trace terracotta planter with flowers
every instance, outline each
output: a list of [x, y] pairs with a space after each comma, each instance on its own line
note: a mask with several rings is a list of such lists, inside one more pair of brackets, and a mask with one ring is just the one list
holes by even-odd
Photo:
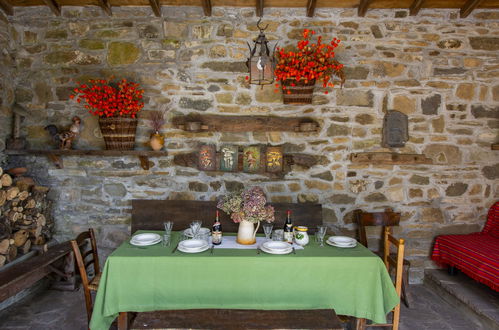
[[100, 80], [89, 80], [88, 83], [81, 83], [79, 87], [74, 89], [74, 93], [70, 97], [79, 103], [83, 100], [86, 104], [85, 107], [90, 113], [99, 117], [99, 123], [107, 150], [129, 150], [134, 149], [135, 139], [137, 124], [137, 114], [144, 106], [142, 99], [144, 91], [139, 88], [139, 84], [130, 82], [125, 79], [115, 82], [102, 79]]
[[[334, 87], [332, 80], [334, 76], [339, 77], [342, 86], [345, 79], [343, 71], [343, 65], [334, 59], [335, 55], [334, 50], [338, 45], [340, 40], [335, 38], [328, 44], [322, 42], [322, 36], [317, 37], [316, 41], [311, 40], [312, 36], [315, 35], [315, 31], [305, 29], [303, 32], [303, 39], [298, 42], [295, 50], [286, 51], [282, 48], [277, 48], [276, 55], [278, 59], [275, 71], [276, 80], [281, 82], [284, 104], [308, 104], [312, 103], [312, 98], [316, 81], [321, 83], [325, 90], [325, 94], [328, 94], [327, 87]], [[278, 83], [275, 88], [279, 87]]]

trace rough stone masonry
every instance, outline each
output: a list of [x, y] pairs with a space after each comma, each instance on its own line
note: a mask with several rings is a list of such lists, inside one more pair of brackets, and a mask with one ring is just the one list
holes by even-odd
[[[339, 61], [346, 65], [347, 82], [343, 88], [335, 87], [326, 95], [318, 86], [311, 106], [283, 105], [281, 93], [274, 93], [273, 86], [261, 88], [247, 84], [245, 61], [248, 54], [247, 44], [258, 34], [254, 8], [214, 8], [212, 17], [204, 17], [201, 8], [162, 6], [163, 18], [155, 17], [148, 7], [113, 8], [113, 17], [108, 17], [97, 7], [63, 7], [62, 17], [55, 17], [47, 7], [16, 8], [15, 15], [7, 18], [0, 13], [0, 43], [2, 47], [0, 77], [0, 150], [10, 132], [11, 105], [15, 101], [29, 110], [31, 115], [23, 121], [23, 132], [32, 148], [48, 148], [51, 142], [43, 128], [47, 124], [68, 125], [73, 114], [83, 118], [84, 128], [75, 148], [101, 149], [103, 145], [96, 119], [68, 98], [77, 81], [114, 75], [137, 81], [145, 88], [146, 104], [139, 125], [137, 148], [147, 148], [149, 133], [147, 112], [169, 106], [168, 119], [162, 131], [166, 135], [169, 157], [151, 158], [151, 170], [142, 170], [136, 158], [64, 157], [64, 169], [57, 169], [43, 157], [9, 157], [9, 166], [26, 165], [41, 184], [52, 186], [51, 196], [55, 202], [56, 234], [59, 239], [67, 239], [90, 226], [96, 228], [103, 257], [129, 236], [131, 198], [212, 200], [223, 194], [250, 185], [262, 186], [272, 202], [320, 202], [331, 233], [354, 235], [353, 209], [381, 210], [388, 206], [403, 214], [398, 234], [407, 239], [407, 257], [412, 261], [411, 282], [421, 282], [424, 268], [435, 267], [428, 257], [434, 236], [444, 233], [465, 233], [481, 229], [488, 207], [499, 198], [499, 151], [491, 151], [490, 144], [499, 142], [499, 11], [478, 10], [461, 20], [457, 10], [423, 10], [414, 18], [405, 10], [369, 10], [366, 17], [357, 17], [355, 9], [318, 9], [315, 18], [306, 18], [304, 9], [266, 9], [263, 24], [268, 24], [267, 37], [284, 45], [295, 43], [303, 28], [314, 29], [327, 40], [338, 36], [342, 41], [336, 53]], [[320, 161], [310, 169], [295, 166], [281, 181], [246, 173], [213, 174], [171, 164], [174, 154], [194, 151], [199, 143], [267, 144], [284, 146], [284, 152], [300, 152], [316, 155]], [[265, 133], [195, 133], [178, 130], [171, 123], [172, 116], [189, 113], [241, 115], [311, 116], [319, 121], [321, 129], [316, 133], [269, 132]], [[393, 109], [408, 114], [410, 139], [404, 148], [393, 150], [402, 153], [422, 153], [433, 159], [434, 165], [353, 165], [348, 158], [351, 152], [381, 151], [381, 128], [384, 112]], [[373, 243], [378, 233], [371, 232]]]

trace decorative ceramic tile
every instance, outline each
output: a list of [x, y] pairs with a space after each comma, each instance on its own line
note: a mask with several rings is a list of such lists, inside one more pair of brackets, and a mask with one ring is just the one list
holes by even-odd
[[243, 151], [243, 171], [246, 172], [256, 172], [260, 171], [260, 165], [261, 153], [260, 146], [248, 146], [250, 147], [245, 147]]
[[281, 172], [283, 169], [283, 157], [282, 148], [280, 147], [267, 147], [266, 152], [266, 166], [267, 172]]
[[215, 146], [213, 145], [202, 145], [200, 148], [199, 153], [199, 157], [198, 166], [199, 170], [206, 171], [212, 171], [216, 169], [216, 153]]
[[234, 145], [223, 145], [220, 150], [220, 170], [225, 171], [237, 171], [238, 165], [238, 146]]

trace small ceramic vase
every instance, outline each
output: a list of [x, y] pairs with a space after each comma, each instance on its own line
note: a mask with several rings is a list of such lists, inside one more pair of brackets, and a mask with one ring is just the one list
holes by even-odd
[[158, 151], [162, 149], [164, 145], [164, 137], [157, 131], [151, 135], [150, 140], [150, 144], [151, 148], [155, 151]]
[[243, 245], [251, 245], [255, 243], [256, 243], [256, 233], [259, 227], [260, 223], [259, 221], [257, 224], [256, 230], [253, 223], [249, 221], [245, 220], [244, 220], [240, 222], [237, 235], [236, 242]]

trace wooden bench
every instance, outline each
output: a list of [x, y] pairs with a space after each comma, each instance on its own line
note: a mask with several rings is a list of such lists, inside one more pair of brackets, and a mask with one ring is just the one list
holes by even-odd
[[[69, 241], [49, 247], [48, 251], [42, 254], [37, 255], [10, 267], [0, 273], [0, 302], [1, 302], [27, 288], [28, 288], [44, 277], [52, 273], [55, 273], [62, 277], [74, 279], [74, 270], [73, 255]], [[54, 264], [58, 262], [63, 262], [64, 257], [73, 267], [63, 267], [66, 269], [62, 271]]]
[[[130, 322], [128, 318], [128, 313], [121, 313], [117, 324], [120, 329], [127, 328], [131, 322], [131, 329], [159, 329], [163, 328], [186, 329], [215, 329], [219, 330], [266, 329], [343, 329], [340, 321], [333, 310], [244, 310], [222, 309], [197, 309], [193, 310], [180, 310], [145, 312], [140, 313]], [[216, 201], [153, 200], [132, 200], [132, 219], [131, 230], [132, 234], [138, 230], [163, 230], [163, 222], [169, 220], [174, 222], [173, 230], [182, 230], [189, 227], [189, 223], [195, 220], [201, 220], [204, 227], [211, 228], [215, 218]], [[275, 209], [275, 228], [283, 228], [286, 217], [286, 211], [291, 209], [293, 224], [308, 226], [311, 234], [315, 233], [317, 225], [322, 224], [322, 206], [317, 204], [270, 203]], [[220, 212], [220, 218], [224, 232], [237, 232], [238, 224], [233, 223], [225, 212]], [[261, 226], [259, 231], [263, 232]]]

